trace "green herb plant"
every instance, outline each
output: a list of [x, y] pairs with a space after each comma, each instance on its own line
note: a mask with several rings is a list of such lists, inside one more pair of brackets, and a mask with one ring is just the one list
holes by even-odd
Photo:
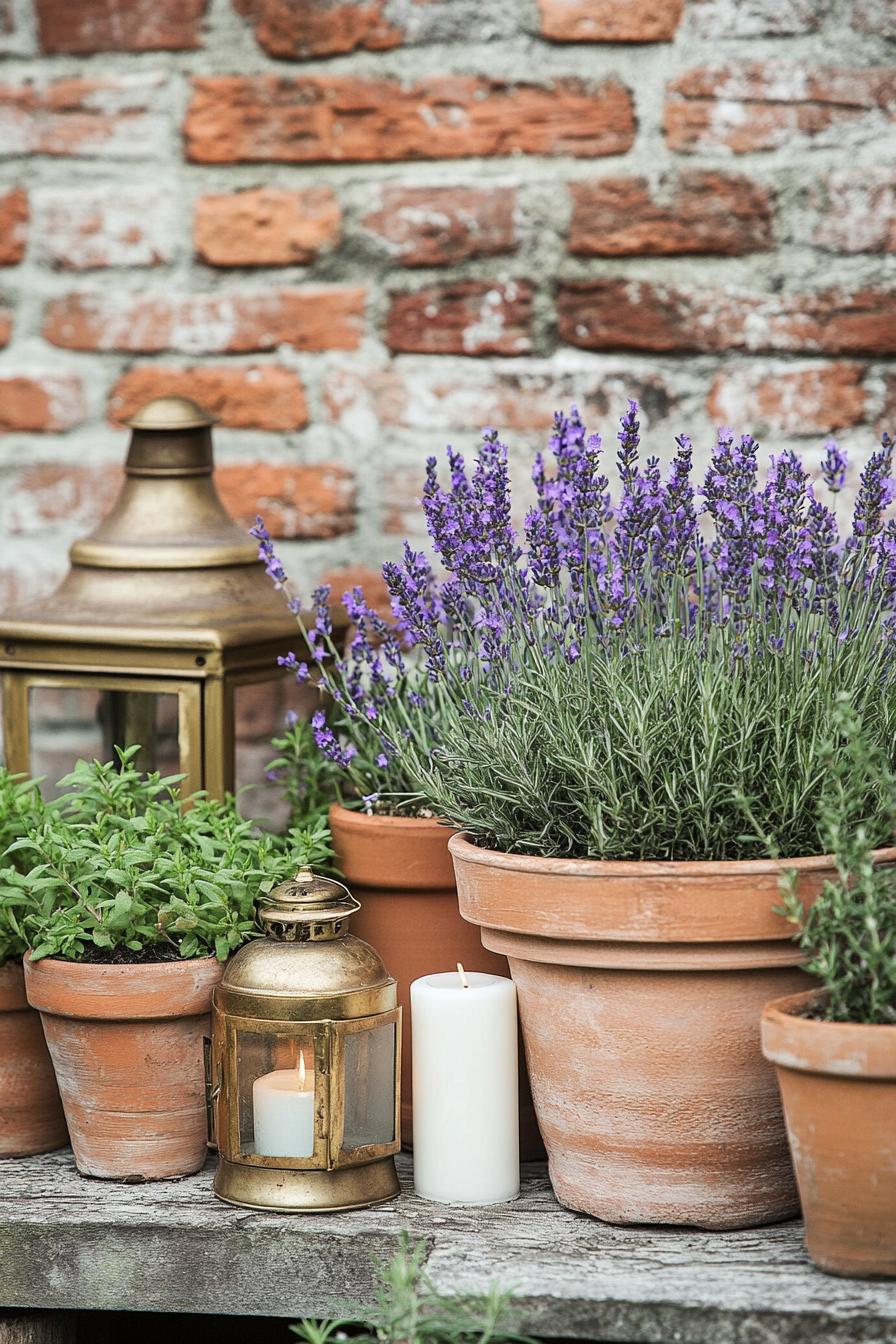
[[[9, 847], [24, 836], [36, 823], [43, 810], [43, 802], [37, 782], [12, 774], [0, 766], [0, 856], [4, 855]], [[0, 966], [13, 959], [20, 958], [28, 948], [11, 906], [8, 910], [0, 900]], [[0, 858], [0, 886], [12, 880], [17, 865], [11, 860]]]
[[494, 1289], [484, 1297], [465, 1296], [449, 1297], [438, 1293], [425, 1273], [425, 1246], [412, 1244], [405, 1233], [399, 1251], [381, 1271], [374, 1312], [362, 1319], [358, 1316], [326, 1321], [304, 1319], [290, 1328], [303, 1344], [328, 1344], [347, 1339], [359, 1344], [535, 1344], [525, 1336], [509, 1333], [506, 1326], [511, 1295]]
[[319, 748], [310, 722], [290, 713], [283, 732], [272, 739], [272, 747], [277, 754], [266, 766], [266, 777], [279, 785], [288, 806], [288, 829], [306, 830], [326, 823], [330, 804], [343, 801], [344, 778], [341, 770]]
[[820, 826], [828, 849], [835, 857], [838, 878], [826, 882], [816, 902], [806, 911], [796, 894], [796, 874], [792, 869], [782, 881], [784, 914], [797, 927], [796, 940], [807, 955], [806, 969], [820, 980], [827, 994], [820, 1013], [829, 1021], [875, 1024], [896, 1024], [896, 869], [874, 866], [873, 849], [878, 836], [878, 825], [869, 823], [869, 798], [885, 798], [891, 837], [896, 816], [896, 781], [885, 751], [869, 732], [846, 693], [836, 698], [833, 716], [835, 732], [823, 751], [828, 776], [820, 805]]
[[[213, 955], [222, 961], [255, 933], [254, 900], [293, 872], [297, 858], [292, 847], [260, 832], [240, 815], [232, 797], [221, 803], [196, 794], [185, 808], [177, 787], [181, 778], [139, 773], [134, 763], [139, 747], [119, 750], [117, 763], [81, 762], [59, 784], [66, 792], [27, 815], [21, 834], [5, 852], [18, 869], [6, 868], [0, 881], [0, 920], [36, 961], [49, 955], [71, 960], [112, 958], [116, 953], [189, 958]], [[327, 849], [326, 836], [313, 828], [293, 836], [301, 860]]]

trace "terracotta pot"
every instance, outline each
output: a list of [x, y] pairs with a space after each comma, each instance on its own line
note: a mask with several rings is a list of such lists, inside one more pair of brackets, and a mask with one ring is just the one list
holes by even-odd
[[128, 965], [85, 964], [50, 958], [34, 962], [25, 957], [25, 973], [28, 1001], [40, 1011], [79, 1171], [97, 1177], [146, 1180], [185, 1175], [200, 1170], [207, 1156], [203, 1037], [210, 1035], [211, 995], [224, 966], [213, 958]]
[[803, 1015], [823, 1002], [824, 995], [815, 991], [773, 1001], [765, 1007], [761, 1027], [764, 1055], [776, 1065], [789, 1138], [806, 1225], [806, 1249], [817, 1266], [830, 1273], [862, 1277], [896, 1277], [896, 1025], [868, 1025], [819, 1021]]
[[[453, 865], [447, 844], [453, 832], [436, 821], [416, 818], [371, 816], [334, 805], [329, 817], [337, 863], [351, 890], [363, 904], [360, 912], [351, 918], [352, 932], [375, 947], [398, 982], [399, 1002], [402, 1008], [402, 1132], [404, 1147], [411, 1148], [412, 1106], [410, 983], [428, 973], [450, 970], [460, 961], [466, 969], [508, 976], [507, 958], [485, 950], [477, 931], [459, 915]], [[520, 1102], [521, 1117], [520, 1150], [523, 1161], [544, 1158], [544, 1148], [538, 1129], [523, 1059], [521, 1055]]]
[[[557, 1197], [566, 1206], [618, 1223], [674, 1223], [721, 1229], [757, 1225], [794, 1216], [799, 1208], [774, 1073], [761, 1054], [759, 1021], [768, 998], [807, 988], [791, 926], [775, 912], [781, 868], [798, 868], [800, 896], [811, 902], [834, 870], [829, 857], [776, 862], [606, 862], [518, 856], [482, 849], [456, 834], [451, 841], [462, 915], [481, 927], [484, 945], [507, 956], [517, 988], [532, 1089]], [[896, 849], [881, 852], [886, 862], [896, 862]]]
[[25, 1156], [50, 1151], [68, 1145], [68, 1135], [58, 1090], [39, 1015], [28, 1005], [22, 964], [16, 961], [0, 966], [0, 1157]]

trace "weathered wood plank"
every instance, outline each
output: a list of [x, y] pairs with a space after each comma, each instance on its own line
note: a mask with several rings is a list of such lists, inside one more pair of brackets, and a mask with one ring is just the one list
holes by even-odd
[[211, 1170], [184, 1181], [123, 1185], [80, 1178], [68, 1152], [0, 1163], [0, 1306], [285, 1316], [341, 1314], [370, 1305], [377, 1264], [394, 1252], [403, 1228], [427, 1244], [430, 1277], [445, 1293], [483, 1291], [496, 1282], [513, 1290], [517, 1324], [535, 1335], [647, 1344], [892, 1344], [896, 1341], [896, 1283], [833, 1279], [814, 1270], [804, 1255], [801, 1224], [732, 1233], [612, 1227], [562, 1209], [555, 1202], [542, 1167], [529, 1170], [519, 1202], [485, 1209], [456, 1209], [419, 1202], [411, 1190], [409, 1158], [399, 1160], [405, 1193], [391, 1205], [339, 1215], [280, 1216], [226, 1207], [211, 1195]]

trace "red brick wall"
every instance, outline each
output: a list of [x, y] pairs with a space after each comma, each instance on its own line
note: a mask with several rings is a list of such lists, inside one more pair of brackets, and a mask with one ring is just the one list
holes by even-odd
[[481, 424], [504, 426], [525, 451], [544, 434], [554, 407], [575, 399], [610, 427], [627, 393], [638, 397], [658, 451], [685, 427], [706, 447], [716, 420], [759, 431], [771, 446], [815, 442], [830, 429], [863, 447], [886, 419], [896, 420], [896, 77], [892, 68], [896, 13], [890, 0], [289, 0], [8, 0], [0, 8], [0, 48], [7, 51], [0, 101], [0, 602], [44, 592], [64, 568], [67, 545], [107, 508], [126, 441], [119, 423], [143, 401], [163, 391], [190, 392], [219, 416], [220, 485], [230, 508], [245, 521], [262, 508], [306, 589], [321, 571], [376, 564], [412, 526], [423, 457], [449, 439], [471, 445]]

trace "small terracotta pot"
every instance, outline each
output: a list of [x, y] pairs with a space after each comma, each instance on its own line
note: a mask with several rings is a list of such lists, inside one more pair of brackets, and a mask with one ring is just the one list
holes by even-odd
[[82, 964], [49, 957], [34, 963], [26, 956], [25, 973], [28, 1001], [40, 1011], [79, 1171], [98, 1178], [150, 1180], [191, 1174], [203, 1167], [207, 1154], [203, 1037], [210, 1035], [211, 994], [222, 975], [223, 964], [212, 958], [127, 965]]
[[25, 1156], [49, 1151], [67, 1146], [68, 1136], [61, 1102], [39, 1015], [28, 1005], [22, 964], [16, 961], [0, 966], [0, 1157]]
[[824, 1002], [824, 995], [815, 991], [773, 1001], [764, 1010], [761, 1027], [763, 1052], [776, 1065], [791, 1149], [806, 1225], [806, 1248], [814, 1263], [825, 1272], [856, 1277], [896, 1277], [896, 1025], [867, 1025], [814, 1020], [804, 1014]]
[[[405, 817], [371, 816], [334, 805], [329, 816], [337, 865], [363, 908], [351, 919], [352, 932], [375, 947], [398, 982], [398, 996], [402, 1011], [402, 1134], [404, 1147], [411, 1148], [412, 1102], [410, 983], [421, 976], [452, 969], [460, 961], [466, 969], [506, 976], [510, 973], [506, 958], [485, 950], [477, 930], [460, 917], [452, 861], [447, 844], [453, 832], [435, 820]], [[520, 1150], [523, 1161], [544, 1158], [544, 1147], [538, 1129], [524, 1062], [521, 1056], [520, 1099]]]
[[[456, 834], [450, 841], [462, 915], [481, 927], [484, 945], [507, 956], [518, 991], [523, 1032], [536, 1110], [549, 1155], [550, 1175], [558, 1199], [567, 1206], [616, 1223], [672, 1223], [722, 1229], [758, 1225], [794, 1216], [799, 1208], [775, 1078], [760, 1049], [760, 1015], [769, 998], [807, 988], [791, 926], [775, 910], [781, 869], [797, 868], [799, 896], [810, 903], [834, 871], [830, 858], [732, 862], [607, 862], [512, 855], [480, 848]], [[885, 862], [896, 862], [896, 848], [878, 855]]]

